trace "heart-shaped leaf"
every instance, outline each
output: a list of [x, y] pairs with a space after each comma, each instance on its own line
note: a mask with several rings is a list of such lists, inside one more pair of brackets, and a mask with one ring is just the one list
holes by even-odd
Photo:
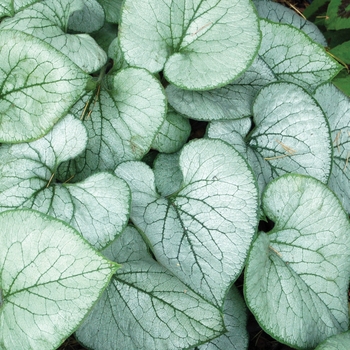
[[[121, 47], [127, 62], [131, 65], [145, 68], [152, 72], [158, 72], [164, 69], [164, 74], [168, 81], [181, 88], [193, 90], [203, 90], [212, 89], [226, 84], [243, 72], [251, 63], [257, 52], [260, 41], [260, 33], [258, 29], [258, 19], [250, 1], [229, 0], [185, 1], [176, 2], [171, 0], [148, 0], [138, 4], [132, 0], [126, 0], [122, 6], [120, 37]], [[244, 44], [244, 50], [241, 49]]]
[[153, 171], [142, 162], [126, 162], [119, 165], [116, 170], [116, 174], [127, 181], [132, 191], [131, 219], [146, 235], [152, 246], [153, 251], [158, 261], [199, 294], [211, 302], [221, 306], [228, 288], [240, 273], [243, 267], [248, 249], [256, 229], [258, 204], [256, 184], [251, 170], [237, 151], [220, 140], [196, 140], [186, 145], [181, 151], [179, 165], [184, 179], [179, 189], [164, 198], [157, 193]]
[[204, 300], [152, 258], [145, 243], [135, 228], [127, 227], [120, 237], [107, 248], [103, 252], [108, 258], [122, 263], [122, 267], [113, 277], [109, 286], [76, 333], [78, 340], [88, 347], [97, 350], [114, 350], [117, 344], [119, 349], [181, 349], [207, 341], [221, 334], [224, 329], [220, 310]]
[[15, 145], [1, 146], [0, 151], [0, 157], [2, 161], [0, 165], [0, 211], [17, 208], [29, 208], [37, 210], [65, 221], [80, 231], [83, 236], [96, 248], [101, 249], [114, 239], [123, 229], [127, 223], [129, 214], [129, 202], [130, 192], [124, 181], [109, 173], [99, 173], [92, 176], [79, 183], [72, 184], [56, 182], [54, 178], [58, 165], [62, 162], [78, 154], [84, 149], [86, 142], [86, 132], [82, 122], [70, 115], [57, 124], [48, 135], [34, 142]]
[[[77, 17], [83, 13], [84, 7], [84, 2], [80, 0], [62, 0], [58, 1], [48, 1], [36, 3], [20, 12], [14, 17], [6, 19], [1, 23], [0, 28], [7, 29], [15, 29], [32, 35], [48, 43], [68, 57], [83, 70], [88, 73], [94, 72], [101, 68], [107, 61], [107, 54], [96, 43], [93, 38], [85, 34], [81, 34], [73, 35], [67, 32], [68, 25], [70, 22], [71, 15], [77, 13]], [[88, 26], [93, 27], [93, 23], [90, 21]]]
[[350, 213], [350, 166], [349, 162], [350, 156], [350, 99], [331, 84], [326, 84], [319, 87], [316, 91], [314, 96], [322, 108], [328, 118], [330, 126], [333, 143], [333, 155], [332, 170], [328, 185], [338, 196], [344, 208]]
[[251, 116], [251, 106], [255, 97], [261, 88], [267, 84], [277, 80], [271, 70], [261, 58], [257, 58], [242, 76], [231, 83], [221, 88], [207, 91], [191, 91], [180, 89], [173, 85], [169, 85], [166, 89], [168, 100], [174, 109], [192, 119], [212, 121], [216, 120], [239, 119], [245, 116]]
[[59, 119], [65, 115], [69, 109], [82, 95], [90, 81], [90, 77], [82, 71], [70, 60], [66, 56], [55, 50], [48, 44], [30, 35], [14, 30], [0, 30], [0, 60], [1, 64], [0, 73], [0, 114], [1, 118], [0, 135], [0, 142], [20, 142], [29, 141], [40, 137], [47, 133]]
[[64, 179], [68, 178], [74, 174], [76, 180], [81, 180], [95, 172], [107, 170], [114, 171], [118, 164], [127, 160], [139, 160], [148, 152], [157, 133], [165, 119], [167, 105], [163, 89], [159, 82], [147, 70], [136, 68], [127, 68], [107, 77], [105, 83], [96, 91], [87, 95], [75, 105], [71, 112], [76, 116], [84, 120], [84, 124], [88, 131], [88, 143], [85, 151], [77, 158], [63, 165], [60, 169], [60, 178]]
[[313, 41], [304, 33], [296, 28], [286, 24], [274, 23], [267, 20], [261, 19], [260, 26], [262, 33], [262, 39], [259, 51], [259, 55], [271, 69], [278, 79], [294, 83], [299, 85], [312, 92], [320, 85], [324, 82], [330, 81], [333, 77], [337, 75], [343, 67], [334, 60], [327, 53], [323, 47]]
[[17, 210], [0, 213], [0, 224], [2, 231], [0, 237], [0, 344], [1, 349], [41, 350], [56, 349], [64, 340], [79, 324], [100, 295], [118, 266], [102, 257], [72, 228], [60, 221], [31, 210]]
[[304, 349], [313, 348], [328, 337], [348, 329], [349, 322], [348, 313], [348, 289], [350, 265], [350, 223], [336, 196], [324, 184], [313, 178], [289, 173], [273, 181], [266, 189], [263, 195], [262, 202], [264, 212], [275, 224], [273, 229], [267, 234], [262, 231], [252, 245], [245, 271], [244, 293], [247, 304], [264, 330], [277, 339], [293, 347]]

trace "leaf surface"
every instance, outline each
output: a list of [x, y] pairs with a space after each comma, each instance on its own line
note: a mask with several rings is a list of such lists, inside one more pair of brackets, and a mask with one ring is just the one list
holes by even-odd
[[315, 350], [348, 350], [349, 345], [350, 341], [350, 331], [346, 331], [348, 332], [341, 333], [333, 336], [327, 339], [315, 348]]
[[273, 229], [267, 234], [262, 231], [252, 245], [245, 271], [244, 293], [247, 304], [264, 330], [280, 341], [296, 348], [305, 349], [313, 348], [328, 337], [348, 329], [349, 322], [347, 297], [349, 277], [350, 223], [337, 198], [325, 185], [313, 178], [289, 173], [273, 181], [266, 189], [262, 199], [264, 212], [275, 224]]
[[96, 248], [101, 249], [114, 239], [123, 229], [127, 223], [129, 214], [129, 202], [130, 192], [124, 181], [109, 173], [101, 173], [95, 174], [81, 182], [73, 184], [56, 182], [54, 178], [59, 163], [77, 155], [84, 149], [86, 142], [86, 131], [81, 122], [70, 115], [55, 126], [52, 131], [43, 138], [27, 144], [4, 146], [0, 147], [0, 156], [3, 161], [0, 165], [0, 175], [2, 179], [0, 183], [0, 211], [18, 208], [29, 208], [37, 210], [65, 221], [78, 230]]
[[42, 350], [56, 349], [75, 329], [100, 295], [118, 266], [99, 255], [91, 247], [74, 229], [59, 221], [32, 210], [19, 210], [0, 213], [0, 223], [2, 230], [0, 237], [0, 330], [0, 349]]
[[81, 97], [90, 79], [87, 75], [65, 56], [44, 42], [34, 37], [15, 30], [0, 30], [0, 62], [2, 62], [0, 70], [0, 116], [1, 120], [0, 135], [0, 142], [19, 142], [30, 141], [46, 134], [56, 122], [64, 116], [72, 105]]
[[[165, 76], [168, 81], [181, 88], [193, 90], [207, 90], [225, 85], [244, 71], [251, 63], [256, 54], [260, 40], [257, 17], [251, 3], [247, 1], [217, 0], [200, 1], [196, 0], [187, 1], [155, 0], [142, 1], [142, 4], [127, 0], [122, 6], [120, 40], [122, 50], [128, 63], [133, 66], [143, 67], [154, 73], [163, 70]], [[240, 49], [244, 44], [244, 50]]]
[[149, 240], [157, 260], [200, 295], [216, 305], [221, 305], [228, 288], [242, 270], [248, 248], [254, 235], [257, 223], [257, 191], [254, 178], [247, 164], [233, 148], [220, 140], [196, 140], [186, 145], [181, 152], [179, 163], [183, 178], [180, 188], [164, 198], [157, 193], [153, 171], [142, 162], [126, 162], [119, 165], [116, 170], [116, 174], [128, 183], [132, 191], [131, 218], [133, 223], [143, 231]]
[[76, 333], [78, 340], [88, 347], [97, 350], [113, 350], [118, 343], [118, 348], [147, 350], [152, 349], [182, 349], [210, 339], [223, 332], [223, 323], [220, 310], [204, 300], [152, 258], [143, 240], [135, 228], [127, 227], [120, 237], [107, 248], [103, 252], [108, 258], [122, 263], [122, 268], [113, 277], [109, 286]]

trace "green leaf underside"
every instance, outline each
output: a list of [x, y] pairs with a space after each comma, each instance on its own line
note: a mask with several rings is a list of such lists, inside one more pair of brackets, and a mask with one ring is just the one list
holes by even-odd
[[262, 190], [265, 184], [277, 177], [286, 173], [297, 173], [312, 176], [327, 184], [331, 168], [332, 148], [329, 127], [323, 112], [315, 100], [300, 87], [289, 83], [273, 83], [262, 89], [257, 97], [253, 106], [254, 122], [256, 126], [250, 136], [249, 145], [248, 160], [258, 176], [259, 184]]
[[304, 349], [312, 348], [331, 335], [347, 330], [348, 326], [348, 314], [347, 295], [349, 276], [349, 253], [350, 241], [349, 232], [350, 226], [347, 217], [335, 195], [324, 185], [316, 179], [299, 175], [290, 174], [273, 181], [266, 189], [263, 196], [263, 212], [276, 224], [269, 234], [261, 233], [252, 245], [245, 271], [245, 297], [247, 304], [262, 327], [276, 339], [293, 347]]
[[327, 42], [322, 33], [315, 24], [307, 20], [302, 17], [293, 9], [285, 6], [279, 3], [267, 0], [255, 0], [253, 2], [256, 7], [259, 16], [274, 22], [289, 24], [296, 28], [301, 30], [306, 34], [314, 41], [318, 43], [323, 46], [327, 46]]
[[[95, 96], [87, 95], [75, 105], [71, 111], [75, 116], [83, 119], [88, 132], [88, 143], [84, 152], [73, 160], [62, 165], [59, 171], [61, 178], [66, 179], [75, 174], [74, 181], [83, 179], [97, 171], [114, 171], [118, 164], [127, 160], [139, 160], [148, 152], [154, 139], [166, 116], [166, 101], [163, 90], [159, 82], [147, 70], [136, 68], [127, 68], [107, 78], [108, 88], [101, 87]], [[91, 114], [86, 111], [85, 107], [90, 98], [90, 106]]]
[[305, 34], [301, 31], [287, 24], [274, 23], [267, 20], [261, 19], [260, 26], [262, 33], [262, 39], [259, 51], [259, 55], [267, 64], [279, 80], [283, 80], [297, 84], [312, 92], [320, 85], [324, 82], [330, 81], [343, 67], [330, 57], [322, 46], [314, 42]]
[[[62, 0], [58, 1], [37, 3], [29, 7], [18, 13], [15, 17], [6, 19], [1, 23], [0, 28], [5, 29], [13, 29], [21, 31], [34, 36], [48, 43], [68, 57], [84, 71], [88, 73], [94, 72], [101, 68], [107, 61], [107, 56], [104, 50], [102, 50], [90, 36], [85, 34], [79, 34], [75, 35], [66, 33], [71, 13], [72, 14], [82, 13], [78, 11], [84, 8], [84, 2], [75, 0]], [[92, 26], [91, 20], [88, 25]]]
[[329, 29], [337, 30], [350, 28], [350, 4], [348, 0], [332, 0], [329, 4], [327, 10], [327, 18], [325, 22], [328, 30]]
[[0, 309], [0, 345], [1, 349], [41, 350], [56, 349], [67, 336], [72, 333], [92, 306], [106, 286], [111, 276], [116, 271], [117, 266], [96, 253], [81, 237], [75, 230], [62, 222], [43, 215], [35, 211], [23, 210], [5, 212], [0, 214], [0, 223], [3, 231], [0, 237], [0, 279], [4, 302]]
[[316, 91], [314, 96], [324, 111], [328, 119], [330, 126], [333, 145], [333, 155], [332, 170], [328, 185], [336, 194], [339, 198], [343, 206], [348, 213], [350, 212], [350, 166], [349, 162], [350, 154], [350, 103], [349, 98], [342, 93], [334, 86], [330, 84], [326, 84], [319, 87]]
[[156, 191], [153, 171], [142, 162], [127, 162], [119, 165], [116, 170], [116, 174], [126, 180], [132, 190], [131, 219], [146, 235], [152, 246], [153, 251], [158, 261], [186, 284], [210, 302], [221, 305], [228, 287], [237, 278], [243, 267], [248, 247], [255, 232], [257, 221], [257, 189], [252, 173], [243, 159], [233, 148], [219, 140], [196, 140], [185, 146], [181, 152], [179, 164], [183, 177], [183, 181], [180, 188], [170, 196], [162, 197]]
[[227, 330], [224, 334], [213, 340], [205, 344], [198, 347], [201, 350], [238, 350], [247, 349], [249, 338], [246, 328], [247, 318], [247, 310], [243, 299], [236, 287], [234, 285], [229, 291], [226, 296], [223, 308], [225, 326]]
[[207, 341], [221, 334], [224, 329], [220, 310], [209, 304], [153, 259], [139, 233], [133, 227], [127, 227], [120, 237], [107, 248], [103, 252], [108, 258], [123, 263], [122, 267], [113, 277], [109, 286], [76, 333], [78, 340], [88, 347], [97, 350], [114, 350], [117, 343], [119, 349], [182, 349]]
[[[200, 1], [196, 0], [175, 2], [171, 0], [150, 0], [139, 3], [128, 0], [122, 6], [120, 41], [127, 62], [131, 65], [142, 67], [152, 72], [158, 72], [164, 69], [164, 74], [168, 81], [181, 88], [193, 90], [205, 90], [225, 85], [244, 71], [251, 63], [257, 51], [260, 40], [260, 33], [258, 29], [258, 20], [251, 3], [247, 1], [217, 0]], [[241, 49], [243, 44], [245, 49]]]
[[39, 211], [65, 221], [75, 228], [97, 249], [101, 249], [116, 237], [123, 229], [128, 222], [130, 192], [124, 181], [108, 173], [99, 173], [92, 176], [79, 183], [72, 184], [66, 183], [56, 183], [54, 176], [59, 163], [77, 155], [84, 149], [86, 142], [86, 130], [80, 121], [69, 115], [57, 124], [45, 137], [31, 143], [5, 146], [0, 147], [0, 156], [3, 161], [0, 165], [0, 176], [2, 180], [0, 186], [0, 211], [19, 208], [26, 208], [35, 209]]
[[193, 91], [183, 90], [173, 85], [169, 85], [166, 89], [168, 100], [172, 107], [189, 118], [197, 120], [205, 120], [209, 121], [218, 120], [236, 119], [251, 115], [251, 106], [256, 95], [263, 86], [269, 83], [277, 80], [270, 68], [266, 65], [262, 59], [258, 57], [241, 77], [229, 84], [221, 88], [207, 91]]
[[51, 46], [38, 39], [18, 31], [10, 30], [1, 30], [0, 41], [0, 62], [2, 62], [0, 69], [0, 142], [18, 142], [29, 141], [41, 137], [51, 129], [55, 123], [65, 115], [70, 107], [80, 98], [89, 80], [88, 76], [66, 57], [57, 51], [53, 50]]
[[335, 335], [329, 338], [316, 347], [315, 350], [348, 350], [350, 342], [350, 331], [348, 331], [343, 333]]

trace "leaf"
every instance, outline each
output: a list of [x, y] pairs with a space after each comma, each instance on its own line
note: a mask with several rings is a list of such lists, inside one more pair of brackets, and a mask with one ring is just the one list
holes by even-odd
[[349, 5], [350, 5], [348, 0], [331, 0], [328, 6], [327, 11], [327, 18], [325, 22], [328, 30], [338, 30], [343, 29], [350, 28], [350, 9]]
[[103, 248], [121, 232], [127, 223], [129, 216], [129, 204], [130, 192], [124, 181], [109, 173], [99, 173], [92, 176], [79, 183], [72, 184], [56, 182], [54, 178], [57, 167], [60, 163], [77, 155], [84, 149], [86, 142], [86, 131], [81, 122], [72, 116], [68, 116], [58, 123], [47, 136], [31, 143], [0, 147], [0, 157], [2, 161], [0, 165], [0, 211], [18, 208], [31, 208], [65, 221], [76, 229], [97, 249]]
[[75, 180], [80, 180], [98, 171], [114, 171], [118, 164], [127, 160], [139, 160], [148, 152], [158, 131], [165, 119], [167, 105], [162, 86], [150, 73], [143, 69], [135, 68], [127, 68], [109, 76], [98, 90], [87, 95], [75, 105], [71, 112], [77, 117], [84, 119], [84, 124], [88, 131], [88, 142], [86, 151], [72, 161], [61, 166], [60, 170], [60, 178], [66, 179], [75, 174]]
[[262, 328], [276, 339], [293, 347], [304, 349], [312, 348], [331, 335], [347, 330], [349, 322], [347, 297], [349, 277], [350, 225], [347, 216], [336, 197], [324, 184], [313, 178], [289, 173], [273, 181], [266, 189], [262, 199], [264, 212], [274, 223], [274, 228], [267, 234], [262, 231], [252, 245], [245, 271], [244, 293], [247, 304]]
[[164, 198], [157, 193], [153, 171], [142, 162], [126, 162], [119, 165], [115, 173], [129, 184], [132, 194], [131, 212], [130, 217], [133, 223], [144, 232], [159, 263], [168, 269], [183, 282], [204, 298], [214, 304], [221, 306], [227, 290], [242, 270], [248, 249], [256, 229], [257, 221], [257, 191], [254, 178], [247, 164], [233, 148], [219, 140], [195, 140], [183, 147], [178, 164], [184, 177], [180, 189]]
[[346, 71], [344, 70], [338, 74], [332, 81], [333, 84], [340, 90], [345, 94], [350, 97], [350, 74]]
[[225, 325], [227, 330], [224, 334], [209, 342], [198, 347], [201, 350], [238, 350], [247, 349], [249, 340], [248, 333], [246, 329], [247, 317], [247, 310], [243, 299], [234, 285], [227, 294], [224, 304], [223, 309]]
[[[256, 55], [260, 40], [257, 17], [251, 3], [247, 1], [217, 0], [200, 1], [196, 0], [175, 2], [171, 0], [148, 0], [140, 4], [130, 0], [126, 0], [123, 5], [121, 17], [120, 40], [122, 50], [128, 63], [132, 66], [143, 67], [154, 73], [163, 70], [167, 80], [180, 88], [192, 90], [204, 90], [211, 89], [225, 85], [245, 71]], [[244, 50], [241, 49], [244, 44]]]
[[349, 162], [350, 154], [350, 102], [349, 97], [340, 92], [336, 87], [331, 84], [327, 84], [319, 87], [316, 91], [314, 96], [322, 108], [328, 118], [333, 144], [333, 155], [332, 170], [328, 184], [338, 197], [346, 211], [350, 214], [350, 166]]
[[120, 261], [123, 265], [113, 277], [109, 286], [76, 333], [78, 340], [86, 346], [98, 350], [110, 350], [115, 349], [117, 344], [119, 349], [182, 349], [208, 340], [220, 334], [223, 330], [223, 323], [220, 310], [205, 301], [154, 260], [149, 253], [145, 244], [135, 228], [127, 227], [120, 237], [102, 252], [111, 259]]
[[[0, 28], [18, 30], [34, 36], [48, 43], [71, 59], [78, 66], [87, 73], [91, 73], [100, 69], [107, 62], [107, 55], [96, 43], [93, 38], [86, 34], [79, 34], [73, 35], [67, 32], [68, 24], [78, 20], [84, 10], [84, 2], [75, 0], [59, 0], [61, 1], [43, 2], [37, 3], [29, 7], [18, 13], [15, 17], [6, 19], [2, 22]], [[70, 21], [71, 15], [73, 15], [73, 19]], [[92, 22], [88, 26], [93, 27]]]
[[245, 116], [251, 116], [251, 106], [255, 97], [260, 89], [267, 84], [277, 80], [271, 70], [262, 59], [257, 58], [242, 76], [230, 84], [217, 89], [206, 91], [193, 91], [183, 90], [173, 85], [168, 85], [166, 91], [169, 103], [174, 109], [192, 119], [199, 120], [204, 120], [211, 121], [216, 120], [239, 119]]
[[345, 41], [345, 42], [332, 48], [330, 51], [330, 53], [334, 55], [337, 58], [343, 61], [344, 63], [349, 64], [350, 64], [350, 41]]
[[178, 113], [173, 110], [168, 110], [166, 118], [152, 143], [152, 149], [158, 150], [160, 152], [166, 153], [170, 153], [177, 152], [185, 144], [187, 140], [190, 135], [191, 130], [191, 126], [189, 120], [182, 115]]
[[260, 28], [262, 32], [262, 41], [259, 51], [259, 55], [267, 64], [279, 80], [283, 80], [297, 84], [312, 92], [320, 85], [324, 82], [330, 81], [343, 67], [330, 57], [322, 46], [314, 42], [305, 34], [299, 30], [286, 24], [275, 23], [262, 19], [260, 20]]
[[1, 118], [0, 137], [0, 142], [25, 142], [41, 137], [49, 131], [57, 121], [63, 117], [71, 106], [81, 97], [90, 80], [89, 76], [83, 72], [65, 56], [57, 51], [53, 50], [51, 46], [36, 38], [18, 31], [10, 30], [0, 30], [0, 59], [2, 63], [0, 71], [0, 114]]
[[102, 7], [97, 0], [84, 0], [82, 8], [72, 13], [69, 18], [68, 25], [69, 29], [78, 32], [92, 33], [101, 29], [104, 23], [105, 17], [104, 11]]
[[11, 17], [15, 15], [15, 13], [19, 12], [20, 11], [24, 8], [34, 3], [41, 1], [42, 0], [0, 0], [0, 18], [5, 17]]
[[315, 350], [348, 350], [349, 345], [350, 341], [350, 331], [348, 331], [343, 333], [335, 335], [327, 339], [316, 347]]
[[24, 210], [17, 210], [0, 213], [0, 223], [2, 230], [0, 237], [0, 291], [2, 296], [0, 306], [0, 349], [42, 350], [56, 349], [64, 340], [79, 324], [105, 288], [118, 265], [106, 260], [91, 248], [74, 229], [59, 221], [34, 211]]
[[119, 23], [121, 7], [123, 2], [123, 0], [98, 0], [98, 1], [101, 5], [103, 8], [106, 15], [106, 21], [111, 23], [115, 23], [115, 24]]
[[296, 7], [292, 8], [293, 4], [289, 4], [290, 8], [278, 3], [268, 0], [255, 0], [253, 2], [257, 10], [259, 16], [274, 22], [280, 23], [289, 24], [296, 28], [301, 30], [306, 34], [314, 41], [319, 44], [323, 46], [327, 46], [327, 42], [325, 38], [320, 30], [315, 24], [303, 18], [300, 13], [298, 15]]

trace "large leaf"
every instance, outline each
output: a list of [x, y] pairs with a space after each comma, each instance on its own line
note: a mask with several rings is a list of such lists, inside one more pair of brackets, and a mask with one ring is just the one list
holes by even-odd
[[141, 3], [130, 0], [126, 0], [123, 4], [121, 18], [120, 41], [127, 62], [131, 65], [142, 67], [152, 72], [158, 72], [164, 69], [164, 74], [168, 81], [181, 88], [193, 90], [205, 90], [225, 85], [239, 75], [250, 65], [256, 54], [260, 41], [260, 33], [258, 29], [258, 20], [251, 3], [247, 0], [210, 0], [206, 1], [192, 0], [188, 1], [156, 0], [148, 0]]
[[43, 350], [56, 349], [68, 335], [72, 333], [98, 298], [100, 294], [107, 285], [111, 275], [117, 270], [117, 265], [105, 259], [94, 251], [88, 243], [72, 228], [60, 221], [56, 220], [34, 211], [23, 210], [5, 212], [0, 214], [0, 225], [1, 229], [0, 242], [0, 349]]
[[[93, 38], [86, 34], [80, 34], [74, 35], [66, 33], [70, 22], [71, 15], [77, 13], [75, 21], [82, 15], [84, 8], [84, 4], [82, 0], [62, 0], [58, 1], [48, 1], [37, 3], [29, 7], [18, 13], [15, 17], [6, 19], [2, 22], [0, 28], [7, 29], [16, 29], [32, 35], [45, 41], [67, 56], [83, 70], [88, 73], [94, 72], [101, 68], [107, 61], [107, 55], [96, 43]], [[89, 27], [93, 27], [93, 23], [89, 23]]]
[[158, 261], [199, 294], [211, 302], [221, 306], [228, 288], [240, 273], [243, 267], [248, 249], [256, 229], [257, 221], [257, 191], [254, 178], [244, 159], [231, 147], [220, 140], [196, 140], [186, 145], [181, 151], [179, 164], [183, 177], [182, 185], [175, 192], [165, 197], [158, 194], [155, 185], [154, 172], [142, 162], [126, 162], [119, 165], [116, 170], [116, 174], [126, 180], [132, 191], [131, 219], [146, 235], [152, 246], [153, 251]]
[[350, 156], [350, 99], [331, 84], [326, 84], [319, 87], [315, 93], [315, 97], [323, 109], [328, 119], [330, 126], [333, 144], [333, 155], [332, 170], [328, 185], [338, 196], [344, 208], [350, 213], [350, 166], [349, 162]]
[[350, 274], [350, 224], [347, 216], [336, 197], [324, 184], [313, 178], [292, 174], [288, 174], [275, 180], [267, 187], [262, 199], [264, 212], [276, 225], [268, 234], [262, 232], [254, 242], [251, 249], [245, 271], [245, 297], [247, 304], [264, 330], [277, 339], [293, 347], [304, 349], [314, 348], [320, 342], [330, 336], [348, 329], [349, 322], [347, 294]]
[[330, 81], [343, 67], [330, 57], [322, 46], [314, 42], [304, 33], [296, 28], [286, 24], [274, 23], [267, 20], [261, 19], [260, 26], [262, 33], [262, 41], [259, 51], [259, 55], [271, 69], [278, 79], [298, 84], [312, 92], [320, 85], [324, 82]]
[[262, 59], [258, 57], [241, 77], [232, 82], [232, 83], [220, 88], [207, 91], [192, 91], [184, 90], [170, 84], [166, 89], [168, 100], [172, 107], [189, 118], [199, 120], [220, 120], [237, 119], [251, 115], [251, 106], [255, 97], [261, 88], [269, 83], [277, 80], [272, 71]]
[[88, 94], [71, 109], [73, 114], [83, 119], [88, 132], [88, 142], [87, 147], [83, 154], [68, 163], [64, 164], [60, 170], [61, 177], [68, 178], [74, 174], [76, 179], [83, 179], [95, 172], [105, 170], [114, 171], [118, 164], [127, 160], [139, 160], [148, 152], [159, 129], [165, 120], [167, 105], [163, 89], [158, 81], [150, 73], [143, 69], [133, 68], [127, 68], [108, 77], [102, 86], [93, 94]]
[[0, 41], [0, 116], [1, 120], [0, 133], [0, 142], [18, 142], [29, 141], [41, 137], [51, 129], [55, 123], [65, 115], [69, 109], [82, 95], [91, 78], [83, 72], [70, 60], [66, 56], [55, 50], [48, 44], [34, 37], [15, 30], [1, 30]]
[[114, 275], [110, 284], [96, 305], [76, 333], [78, 340], [88, 347], [97, 350], [106, 350], [123, 349], [136, 349], [140, 350], [159, 349], [182, 349], [211, 339], [223, 332], [224, 328], [220, 310], [208, 303], [153, 259], [149, 253], [139, 233], [133, 227], [127, 227], [120, 237], [102, 252], [110, 259], [115, 260], [123, 264], [121, 269]]
[[122, 231], [128, 220], [130, 191], [124, 181], [109, 173], [98, 173], [88, 178], [82, 182], [73, 184], [56, 182], [55, 175], [58, 166], [61, 162], [71, 158], [80, 153], [86, 145], [86, 132], [82, 122], [70, 115], [58, 123], [48, 135], [34, 142], [15, 145], [1, 146], [0, 151], [0, 157], [2, 161], [0, 165], [0, 211], [17, 208], [32, 208], [65, 221], [80, 231], [83, 236], [96, 248], [101, 249], [114, 239], [116, 235]]

